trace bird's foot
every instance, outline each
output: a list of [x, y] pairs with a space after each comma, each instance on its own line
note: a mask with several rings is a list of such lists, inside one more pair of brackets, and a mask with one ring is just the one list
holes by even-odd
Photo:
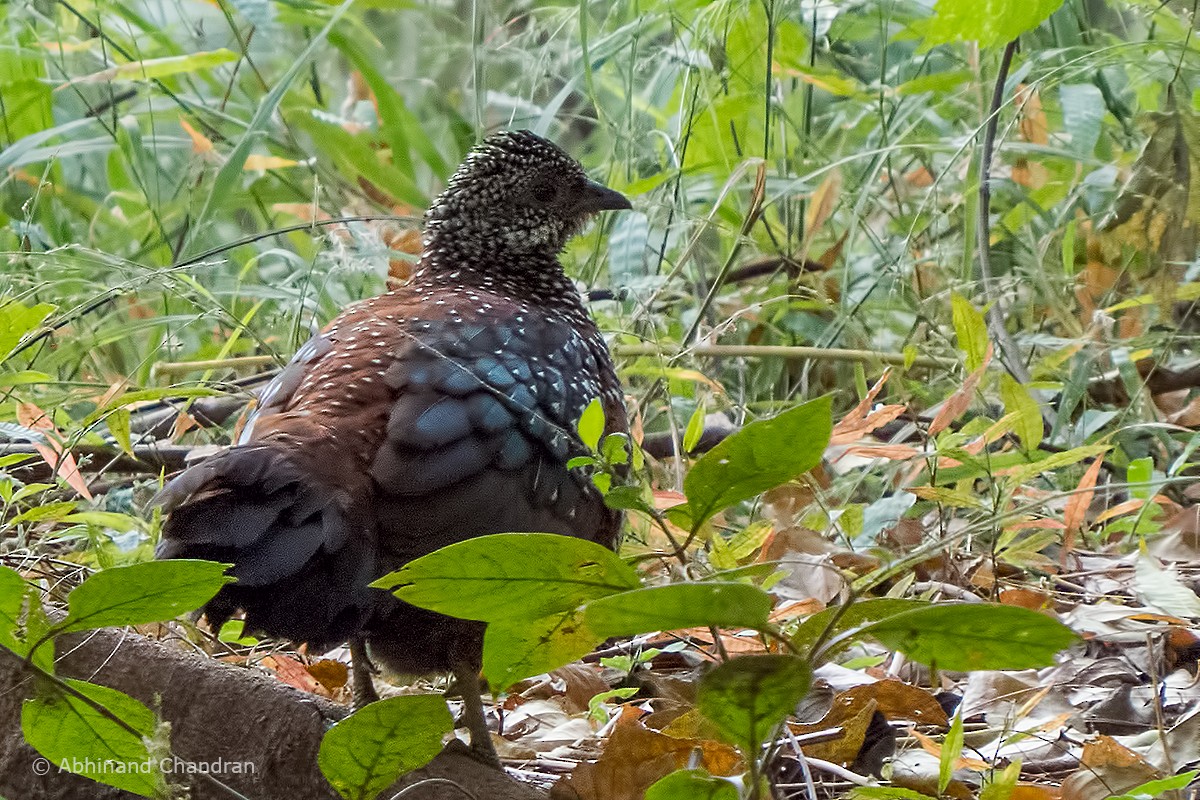
[[357, 710], [371, 703], [378, 701], [379, 697], [373, 685], [373, 676], [376, 671], [368, 656], [365, 641], [360, 638], [354, 638], [349, 643], [352, 661], [352, 709]]
[[473, 757], [483, 763], [498, 769], [503, 768], [493, 743], [490, 731], [487, 726], [481, 696], [482, 688], [477, 667], [465, 664], [454, 667], [455, 688], [462, 698], [464, 704], [463, 717], [471, 739], [470, 752]]

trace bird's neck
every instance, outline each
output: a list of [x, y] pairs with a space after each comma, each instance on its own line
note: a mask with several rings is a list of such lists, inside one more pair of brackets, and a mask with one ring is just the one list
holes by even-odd
[[565, 273], [556, 255], [547, 253], [515, 253], [493, 246], [487, 250], [471, 248], [461, 237], [427, 237], [423, 253], [412, 278], [414, 284], [433, 284], [455, 288], [478, 289], [574, 316], [581, 314], [587, 317], [579, 291]]

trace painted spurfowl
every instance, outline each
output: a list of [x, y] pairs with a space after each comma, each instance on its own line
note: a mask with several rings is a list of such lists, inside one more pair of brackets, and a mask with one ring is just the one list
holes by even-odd
[[375, 697], [363, 645], [383, 665], [407, 675], [452, 670], [462, 695], [473, 748], [494, 763], [496, 758], [483, 716], [479, 678], [483, 623], [453, 619], [410, 606], [367, 584], [417, 557], [470, 537], [503, 532], [551, 532], [614, 546], [621, 516], [607, 508], [588, 477], [565, 466], [584, 450], [575, 429], [580, 414], [594, 397], [602, 400], [608, 432], [627, 430], [623, 396], [604, 340], [558, 261], [558, 252], [595, 212], [631, 208], [625, 197], [588, 179], [578, 163], [553, 144], [527, 131], [493, 134], [470, 153], [427, 213], [423, 252], [412, 279], [405, 287], [351, 306], [308, 341], [259, 398], [258, 408], [237, 445], [181, 473], [159, 495], [168, 514], [157, 553], [159, 558], [201, 558], [231, 563], [234, 578], [204, 609], [213, 626], [244, 610], [247, 629], [306, 644], [315, 653], [349, 640], [355, 663], [356, 702]]

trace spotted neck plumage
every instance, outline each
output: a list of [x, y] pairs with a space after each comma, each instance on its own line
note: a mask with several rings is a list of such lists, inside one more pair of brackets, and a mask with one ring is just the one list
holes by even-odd
[[425, 233], [423, 252], [412, 278], [414, 286], [430, 285], [480, 289], [541, 307], [558, 316], [590, 322], [577, 287], [565, 273], [556, 254], [541, 252], [515, 253], [503, 247], [497, 238], [490, 248], [482, 246], [480, 237], [457, 235], [452, 228], [441, 227]]

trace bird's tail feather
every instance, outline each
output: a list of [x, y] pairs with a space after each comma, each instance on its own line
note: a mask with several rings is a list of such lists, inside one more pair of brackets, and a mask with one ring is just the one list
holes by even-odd
[[155, 555], [159, 558], [196, 558], [232, 563], [229, 573], [238, 580], [224, 588], [204, 609], [215, 627], [243, 608], [248, 628], [324, 649], [357, 632], [379, 593], [365, 587], [374, 574], [374, 548], [367, 528], [334, 488], [320, 484], [310, 470], [301, 470], [290, 453], [267, 443], [233, 448], [186, 470], [168, 485], [156, 499], [169, 514]]

